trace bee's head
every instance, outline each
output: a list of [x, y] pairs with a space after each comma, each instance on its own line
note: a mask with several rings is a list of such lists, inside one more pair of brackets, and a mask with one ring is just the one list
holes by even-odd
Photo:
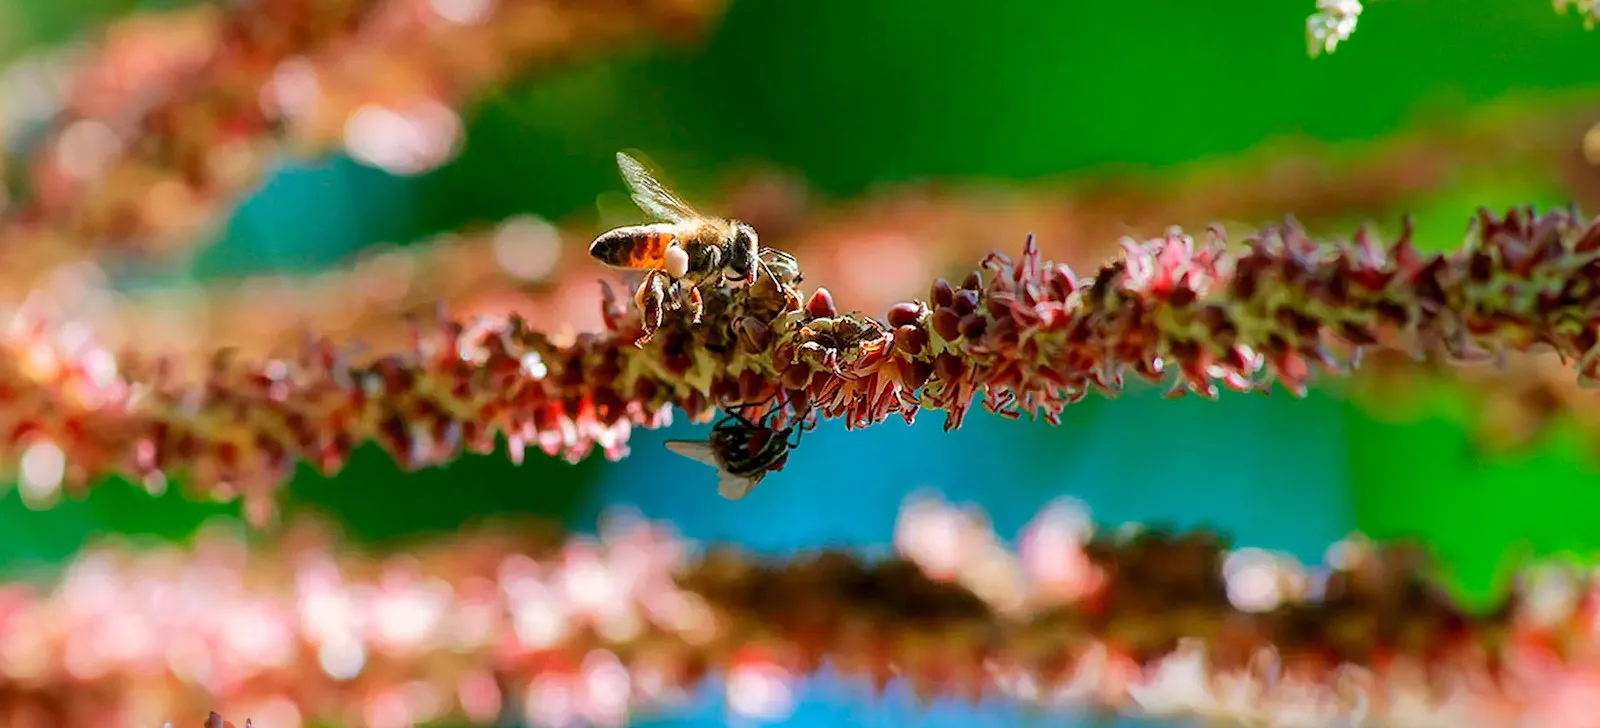
[[742, 278], [750, 278], [757, 263], [757, 256], [759, 249], [759, 238], [753, 227], [743, 222], [734, 222], [728, 260], [726, 266], [733, 275]]

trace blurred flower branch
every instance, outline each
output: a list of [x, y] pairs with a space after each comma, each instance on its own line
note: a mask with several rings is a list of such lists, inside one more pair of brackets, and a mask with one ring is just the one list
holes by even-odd
[[1310, 568], [1283, 554], [1231, 546], [1222, 534], [1138, 529], [1097, 533], [1085, 510], [1066, 500], [1042, 509], [1008, 548], [977, 512], [920, 496], [907, 501], [895, 529], [895, 556], [872, 562], [839, 550], [774, 560], [686, 542], [665, 526], [615, 512], [602, 521], [599, 538], [518, 527], [475, 527], [444, 541], [414, 543], [390, 555], [350, 552], [317, 523], [299, 523], [269, 546], [251, 546], [226, 531], [205, 531], [192, 548], [98, 545], [79, 557], [54, 585], [15, 583], [0, 590], [0, 710], [8, 726], [90, 725], [123, 728], [212, 709], [251, 717], [261, 728], [296, 728], [310, 724], [408, 726], [453, 718], [483, 725], [512, 714], [535, 726], [619, 725], [635, 714], [672, 710], [715, 674], [735, 715], [782, 718], [810, 678], [831, 674], [868, 689], [904, 684], [922, 699], [1002, 697], [1053, 710], [1094, 709], [1284, 726], [1460, 724], [1565, 728], [1591, 724], [1581, 698], [1597, 680], [1593, 576], [1558, 564], [1524, 564], [1512, 595], [1496, 609], [1475, 613], [1458, 608], [1433, 582], [1422, 551], [1346, 538]]
[[[27, 183], [0, 221], [8, 268], [0, 292], [17, 301], [36, 276], [61, 263], [102, 253], [150, 254], [196, 244], [204, 228], [246, 191], [279, 153], [322, 154], [341, 145], [355, 159], [400, 174], [419, 174], [448, 160], [458, 146], [461, 126], [455, 110], [491, 84], [591, 51], [645, 37], [695, 33], [723, 9], [715, 0], [608, 0], [604, 2], [439, 0], [246, 0], [125, 21], [109, 29], [102, 45], [67, 62], [67, 72], [30, 66], [37, 78], [13, 80], [13, 86], [33, 81], [35, 113], [52, 119], [24, 166]], [[51, 93], [51, 77], [70, 79]], [[64, 98], [52, 114], [50, 97]]]

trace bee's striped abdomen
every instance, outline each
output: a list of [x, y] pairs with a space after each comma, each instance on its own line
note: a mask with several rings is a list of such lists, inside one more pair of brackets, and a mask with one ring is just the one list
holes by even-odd
[[589, 248], [591, 256], [603, 263], [616, 267], [635, 269], [662, 269], [665, 265], [667, 247], [676, 239], [674, 233], [662, 226], [629, 226], [608, 231], [595, 239]]

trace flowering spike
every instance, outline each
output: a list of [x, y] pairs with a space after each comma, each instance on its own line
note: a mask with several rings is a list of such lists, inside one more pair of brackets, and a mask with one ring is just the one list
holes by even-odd
[[[1583, 687], [1591, 670], [1582, 657], [1597, 648], [1594, 573], [1553, 564], [1520, 563], [1511, 593], [1496, 610], [1467, 610], [1431, 581], [1428, 554], [1404, 544], [1374, 544], [1356, 534], [1328, 548], [1326, 563], [1307, 564], [1206, 531], [1099, 530], [1080, 504], [1056, 502], [1030, 520], [1011, 548], [979, 512], [921, 496], [906, 502], [894, 526], [892, 555], [870, 559], [839, 550], [785, 558], [756, 558], [729, 547], [688, 543], [662, 524], [607, 514], [596, 537], [553, 538], [554, 528], [476, 529], [383, 555], [352, 550], [314, 523], [297, 523], [275, 544], [250, 543], [243, 534], [203, 533], [195, 545], [151, 553], [95, 543], [51, 587], [26, 581], [0, 586], [0, 642], [32, 645], [28, 678], [0, 677], [0, 715], [52, 715], [60, 725], [136, 725], [219, 706], [269, 706], [306, 724], [335, 723], [350, 712], [375, 713], [405, 696], [427, 693], [434, 720], [488, 725], [519, 704], [528, 723], [553, 724], [575, 713], [597, 724], [616, 724], [664, 706], [658, 699], [697, 688], [712, 672], [722, 674], [730, 710], [751, 717], [782, 718], [800, 680], [823, 669], [882, 691], [895, 680], [923, 699], [1000, 697], [1034, 705], [1150, 713], [1288, 728], [1312, 710], [1329, 722], [1472, 724], [1492, 728], [1547, 724], [1552, 696]], [[94, 649], [108, 620], [149, 637], [112, 651]], [[273, 640], [233, 640], [242, 619]], [[84, 594], [125, 594], [124, 600], [82, 600]], [[207, 644], [198, 657], [170, 645]], [[233, 728], [213, 711], [207, 728]], [[618, 683], [652, 687], [618, 694]], [[229, 670], [195, 670], [196, 660]]]
[[1600, 376], [1600, 287], [1591, 283], [1595, 254], [1576, 251], [1597, 226], [1558, 211], [1514, 210], [1500, 218], [1480, 218], [1484, 244], [1445, 255], [1422, 255], [1411, 249], [1409, 225], [1386, 257], [1362, 230], [1352, 244], [1314, 243], [1293, 220], [1251, 236], [1244, 252], [1232, 253], [1174, 230], [1153, 241], [1123, 241], [1123, 253], [1080, 281], [1064, 266], [1040, 259], [1037, 238], [1024, 243], [1022, 256], [993, 255], [957, 289], [935, 281], [929, 301], [906, 301], [889, 308], [887, 321], [839, 310], [825, 288], [800, 296], [795, 269], [768, 285], [706, 291], [704, 317], [669, 316], [645, 348], [631, 346], [641, 331], [638, 311], [626, 310], [601, 329], [562, 341], [534, 332], [517, 316], [458, 321], [442, 315], [414, 318], [407, 344], [358, 364], [325, 339], [306, 343], [298, 357], [258, 360], [221, 350], [197, 386], [164, 372], [164, 363], [120, 359], [82, 338], [63, 340], [55, 323], [28, 312], [1, 338], [0, 381], [14, 396], [0, 416], [5, 458], [12, 463], [32, 448], [55, 447], [80, 467], [59, 476], [71, 488], [116, 471], [143, 483], [185, 473], [191, 485], [229, 498], [243, 495], [257, 509], [301, 459], [330, 472], [362, 441], [377, 441], [406, 469], [440, 464], [466, 451], [486, 452], [503, 433], [518, 454], [529, 446], [573, 462], [598, 449], [608, 458], [624, 457], [632, 428], [661, 426], [673, 405], [704, 422], [723, 406], [773, 399], [781, 417], [814, 413], [857, 429], [923, 409], [944, 410], [946, 429], [959, 427], [975, 400], [994, 415], [1059, 421], [1061, 412], [1094, 388], [1114, 397], [1129, 374], [1164, 385], [1167, 394], [1218, 397], [1221, 389], [1266, 391], [1273, 381], [1302, 396], [1318, 373], [1344, 373], [1366, 348], [1377, 347], [1477, 361], [1544, 346], [1574, 361], [1583, 384]]

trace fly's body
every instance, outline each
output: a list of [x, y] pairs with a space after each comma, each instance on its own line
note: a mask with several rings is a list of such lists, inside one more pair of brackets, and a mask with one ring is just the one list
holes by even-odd
[[718, 469], [718, 494], [729, 500], [739, 500], [751, 491], [770, 473], [783, 468], [792, 449], [798, 445], [798, 436], [807, 426], [793, 425], [780, 429], [765, 424], [765, 419], [753, 421], [736, 414], [730, 414], [716, 424], [707, 440], [672, 440], [665, 442], [669, 450]]

